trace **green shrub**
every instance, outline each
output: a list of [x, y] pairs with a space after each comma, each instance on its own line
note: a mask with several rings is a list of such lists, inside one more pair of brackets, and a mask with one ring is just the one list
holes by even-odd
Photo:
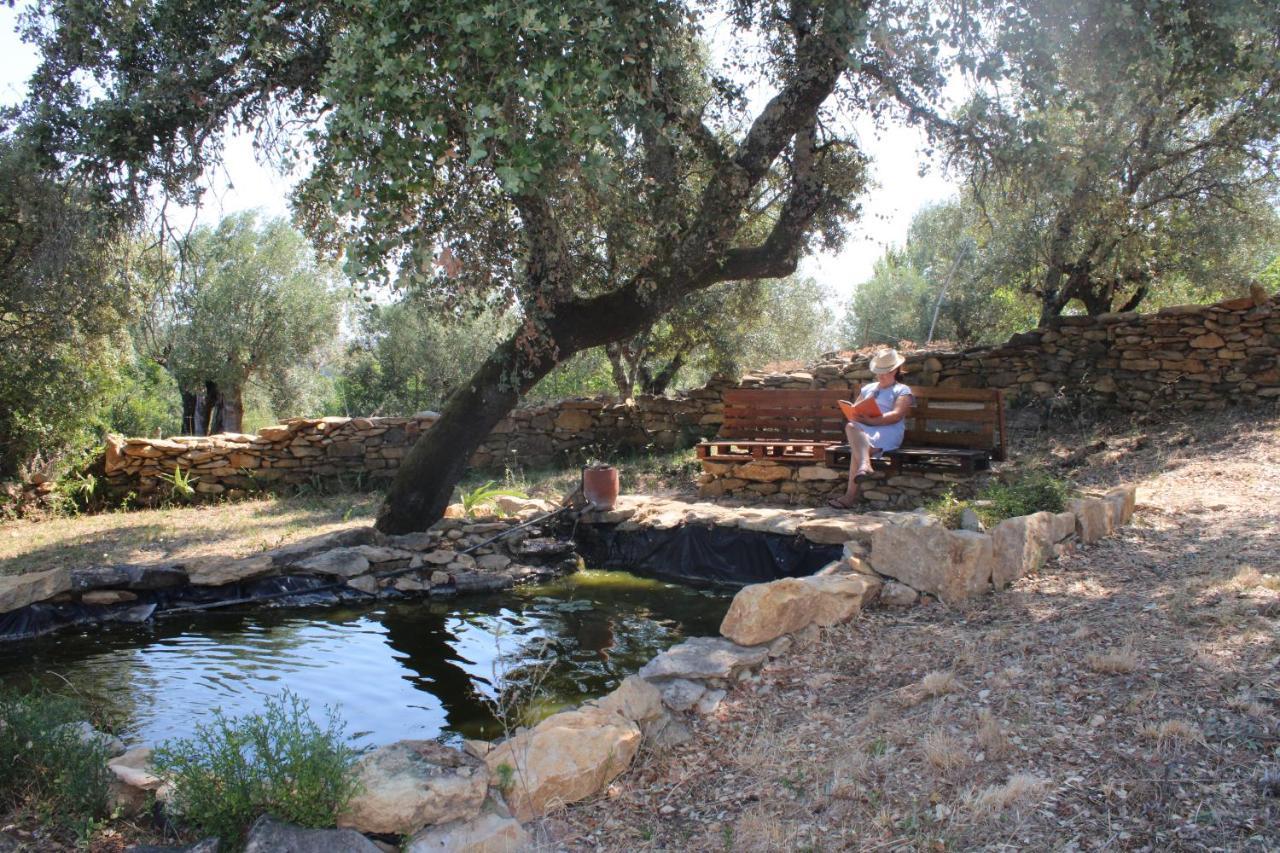
[[332, 826], [337, 815], [357, 791], [351, 770], [356, 754], [343, 737], [343, 723], [334, 710], [326, 708], [326, 724], [320, 727], [310, 716], [308, 702], [286, 690], [281, 696], [268, 699], [263, 713], [229, 719], [217, 710], [211, 724], [197, 726], [194, 737], [167, 741], [156, 750], [153, 760], [157, 768], [173, 780], [176, 807], [186, 820], [230, 843], [235, 843], [258, 816], [268, 812], [281, 820], [310, 827]]
[[926, 503], [924, 508], [932, 515], [945, 527], [949, 529], [959, 529], [962, 512], [972, 506], [972, 502], [958, 498], [955, 494], [954, 488], [949, 487], [935, 499]]
[[1067, 483], [1044, 471], [1030, 471], [1008, 482], [994, 481], [982, 490], [981, 499], [987, 503], [978, 510], [987, 524], [988, 516], [995, 521], [1042, 511], [1061, 512], [1065, 509], [1070, 490]]
[[33, 810], [44, 822], [81, 829], [93, 819], [106, 814], [109, 771], [106, 766], [109, 755], [104, 744], [83, 740], [78, 724], [87, 718], [82, 708], [71, 699], [41, 691], [22, 693], [0, 687], [0, 810]]

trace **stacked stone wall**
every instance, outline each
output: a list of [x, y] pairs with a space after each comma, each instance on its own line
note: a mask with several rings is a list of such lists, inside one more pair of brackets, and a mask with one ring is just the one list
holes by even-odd
[[[907, 354], [908, 382], [925, 386], [1002, 388], [1012, 403], [1066, 404], [1099, 410], [1146, 411], [1219, 409], [1229, 405], [1280, 401], [1280, 297], [1259, 296], [1211, 305], [1169, 307], [1153, 314], [1121, 313], [1087, 317], [1064, 317], [996, 346], [956, 351], [924, 350]], [[257, 489], [300, 485], [320, 479], [389, 478], [418, 435], [435, 421], [434, 413], [412, 418], [298, 418], [246, 435], [161, 439], [111, 439], [103, 462], [110, 496], [132, 493], [144, 501], [168, 495], [175, 467], [196, 478], [195, 490], [203, 496], [234, 496]], [[808, 369], [781, 373], [749, 373], [736, 383], [719, 380], [677, 397], [641, 397], [625, 404], [602, 400], [574, 400], [517, 409], [498, 425], [470, 460], [474, 467], [499, 471], [562, 465], [626, 450], [673, 449], [714, 434], [721, 423], [725, 388], [853, 388], [871, 379], [863, 358], [834, 353]], [[786, 476], [779, 471], [719, 471], [703, 479], [706, 495], [748, 495], [806, 503], [843, 488], [840, 475], [817, 466], [786, 466]], [[875, 480], [866, 491], [875, 507], [913, 506], [953, 485], [964, 492], [978, 483], [972, 478], [912, 475]], [[742, 482], [715, 485], [716, 479]]]

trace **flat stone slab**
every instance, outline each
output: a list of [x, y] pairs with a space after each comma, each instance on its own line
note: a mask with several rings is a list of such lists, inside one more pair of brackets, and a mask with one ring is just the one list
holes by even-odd
[[745, 647], [719, 637], [700, 637], [691, 639], [670, 648], [647, 663], [639, 672], [640, 677], [647, 679], [729, 679], [742, 670], [760, 665], [767, 659], [768, 651], [766, 647]]
[[815, 544], [841, 544], [851, 541], [869, 543], [876, 530], [885, 525], [920, 526], [936, 524], [932, 517], [916, 511], [904, 512], [882, 511], [859, 515], [827, 507], [775, 507], [723, 505], [707, 501], [691, 501], [630, 495], [620, 497], [614, 511], [585, 513], [580, 524], [618, 524], [621, 531], [665, 530], [687, 525], [730, 527], [755, 532], [788, 536], [800, 536]]
[[21, 575], [0, 577], [0, 613], [9, 612], [58, 595], [71, 590], [71, 573], [65, 569], [52, 569], [47, 571], [26, 573]]

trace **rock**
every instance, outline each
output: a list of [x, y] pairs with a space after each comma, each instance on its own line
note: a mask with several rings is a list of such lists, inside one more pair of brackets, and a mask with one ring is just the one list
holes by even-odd
[[481, 556], [476, 559], [475, 564], [476, 568], [486, 571], [500, 571], [508, 567], [512, 561], [505, 555], [495, 553]]
[[959, 522], [960, 529], [978, 532], [985, 532], [985, 527], [977, 512], [972, 507], [966, 507], [962, 510]]
[[443, 549], [426, 552], [423, 556], [423, 561], [428, 564], [437, 565], [446, 565], [454, 561], [457, 552]]
[[687, 711], [695, 705], [708, 690], [701, 682], [680, 678], [661, 682], [660, 691], [662, 703], [668, 708], [678, 713]]
[[473, 820], [462, 822], [454, 822], [425, 829], [413, 836], [404, 847], [404, 853], [511, 853], [532, 849], [532, 839], [517, 820], [493, 814], [483, 814]]
[[484, 759], [496, 779], [503, 783], [503, 793], [516, 818], [524, 821], [546, 813], [549, 809], [578, 801], [596, 793], [630, 766], [642, 739], [638, 726], [616, 714], [593, 707], [551, 715], [533, 728], [497, 745]]
[[121, 589], [133, 591], [147, 591], [174, 588], [186, 585], [189, 581], [188, 572], [181, 566], [143, 566], [123, 565], [95, 566], [71, 570], [72, 591], [79, 592], [106, 589]]
[[635, 674], [624, 679], [621, 685], [610, 693], [592, 703], [603, 711], [617, 713], [640, 726], [644, 732], [646, 725], [654, 722], [663, 716], [664, 712], [661, 692], [653, 685]]
[[380, 848], [354, 829], [308, 829], [278, 821], [268, 815], [263, 815], [250, 827], [243, 853], [380, 853]]
[[1112, 527], [1118, 527], [1128, 523], [1134, 512], [1136, 504], [1136, 487], [1132, 485], [1121, 485], [1108, 490], [1103, 498], [1111, 508]]
[[713, 714], [720, 706], [727, 694], [727, 691], [723, 689], [715, 689], [706, 691], [697, 702], [694, 707], [695, 711], [700, 715], [707, 716]]
[[797, 474], [797, 479], [802, 482], [819, 481], [829, 481], [842, 479], [847, 476], [847, 472], [841, 472], [825, 466], [818, 466], [805, 466], [798, 469]]
[[998, 523], [991, 532], [993, 550], [992, 583], [996, 589], [1002, 589], [1017, 579], [1029, 573], [1038, 571], [1049, 557], [1053, 538], [1054, 514], [1046, 512], [1006, 519]]
[[1076, 533], [1082, 543], [1090, 544], [1103, 538], [1111, 532], [1109, 511], [1105, 501], [1097, 498], [1083, 498], [1069, 501], [1067, 505], [1076, 518]]
[[[345, 585], [351, 588], [368, 595], [376, 595], [379, 590], [378, 580], [372, 575], [364, 575], [355, 578], [349, 579]], [[405, 578], [397, 579], [396, 588], [400, 589], [399, 581]], [[419, 590], [422, 585], [419, 583]]]
[[355, 548], [349, 547], [325, 551], [297, 562], [294, 566], [296, 570], [328, 576], [350, 578], [369, 572], [370, 562], [365, 555]]
[[555, 504], [544, 500], [502, 495], [494, 498], [492, 502], [500, 510], [510, 515], [514, 515], [531, 510], [541, 513], [553, 512], [558, 508]]
[[44, 601], [71, 590], [71, 579], [69, 570], [59, 568], [38, 572], [31, 572], [14, 576], [0, 576], [0, 613], [12, 611], [40, 601]]
[[430, 531], [420, 531], [406, 534], [395, 535], [387, 537], [387, 544], [395, 548], [412, 551], [427, 551], [434, 547], [439, 538], [437, 533]]
[[358, 760], [354, 771], [361, 789], [338, 818], [338, 825], [369, 833], [412, 834], [426, 825], [469, 819], [477, 814], [485, 798], [489, 773], [483, 762], [461, 752], [428, 740], [404, 740], [380, 748]]
[[885, 581], [877, 599], [880, 604], [892, 607], [905, 607], [912, 606], [919, 600], [919, 593], [911, 587], [896, 581]]
[[204, 586], [218, 586], [267, 576], [276, 573], [275, 563], [269, 554], [261, 554], [236, 560], [220, 561], [193, 567], [190, 571], [190, 580], [193, 585]]
[[767, 648], [746, 648], [723, 638], [699, 637], [690, 639], [668, 649], [648, 662], [638, 673], [643, 679], [669, 679], [674, 678], [701, 679], [712, 678], [729, 680], [742, 670], [757, 667], [767, 659]]
[[412, 552], [381, 545], [366, 545], [352, 546], [352, 551], [364, 557], [370, 565], [406, 561], [417, 555]]
[[[126, 853], [220, 853], [223, 849], [218, 838], [212, 836], [189, 845], [179, 847], [144, 845], [131, 846], [126, 849]], [[1, 846], [0, 851], [4, 851]]]
[[108, 606], [121, 603], [136, 601], [138, 596], [134, 593], [126, 590], [93, 590], [82, 595], [80, 600], [83, 604], [95, 606]]
[[774, 482], [791, 479], [792, 470], [789, 466], [763, 461], [752, 461], [738, 466], [735, 470], [735, 476], [740, 479], [756, 482]]
[[432, 586], [444, 586], [452, 583], [452, 578], [447, 572], [436, 570], [431, 573], [430, 578], [430, 582]]
[[512, 553], [521, 559], [552, 558], [561, 556], [571, 553], [576, 549], [573, 541], [568, 539], [562, 540], [549, 537], [536, 537], [526, 539], [514, 544], [511, 548]]
[[796, 532], [812, 542], [819, 544], [841, 544], [851, 541], [865, 541], [881, 523], [845, 514], [839, 517], [817, 519], [803, 522], [797, 527]]
[[1051, 537], [1054, 542], [1061, 542], [1075, 535], [1076, 526], [1076, 518], [1074, 513], [1069, 511], [1059, 513], [1053, 513], [1053, 519], [1051, 527]]
[[723, 636], [743, 646], [754, 646], [797, 631], [811, 624], [829, 626], [846, 620], [859, 612], [865, 598], [879, 589], [879, 581], [866, 576], [842, 575], [822, 575], [806, 578], [785, 578], [772, 582], [747, 586], [737, 593], [721, 625], [720, 631]]
[[932, 594], [949, 603], [961, 601], [989, 589], [992, 569], [992, 542], [989, 536], [969, 531], [950, 531], [938, 526], [918, 526], [886, 525], [874, 535], [870, 562], [875, 571], [906, 584], [919, 591]]

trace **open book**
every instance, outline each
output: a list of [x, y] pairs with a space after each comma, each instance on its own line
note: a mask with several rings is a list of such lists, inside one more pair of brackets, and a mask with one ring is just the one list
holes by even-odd
[[838, 406], [847, 420], [854, 421], [856, 415], [871, 417], [880, 417], [882, 413], [874, 398], [868, 397], [855, 404], [851, 401], [843, 400], [838, 401]]

